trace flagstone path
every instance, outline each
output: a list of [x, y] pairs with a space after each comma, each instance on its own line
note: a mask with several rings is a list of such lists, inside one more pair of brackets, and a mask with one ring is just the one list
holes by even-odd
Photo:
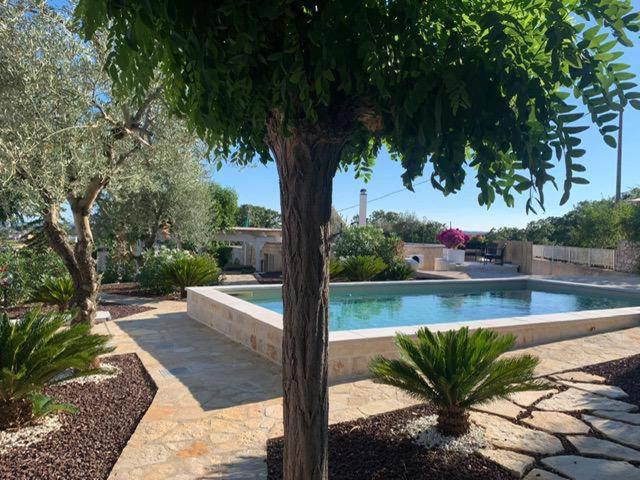
[[[279, 368], [214, 331], [188, 318], [184, 302], [161, 301], [150, 304], [156, 309], [107, 323], [118, 353], [137, 352], [158, 387], [157, 395], [111, 473], [111, 480], [158, 479], [266, 479], [265, 443], [268, 438], [282, 435], [281, 386]], [[519, 393], [508, 400], [509, 409], [498, 403], [472, 415], [485, 428], [493, 446], [482, 453], [519, 475], [526, 474], [526, 479], [588, 478], [579, 476], [586, 472], [602, 480], [640, 477], [637, 454], [640, 413], [616, 391], [614, 399], [600, 394], [611, 394], [598, 380], [574, 373], [558, 378], [553, 391]], [[640, 353], [640, 327], [525, 349], [513, 353], [531, 353], [540, 357], [539, 375], [547, 375]], [[330, 386], [330, 423], [351, 420], [412, 405], [416, 402], [396, 389], [360, 379]], [[579, 453], [566, 456], [559, 439], [563, 434]], [[97, 325], [95, 330], [106, 334], [105, 325]], [[563, 424], [561, 415], [574, 415]], [[560, 384], [560, 380], [573, 383], [570, 387]]]

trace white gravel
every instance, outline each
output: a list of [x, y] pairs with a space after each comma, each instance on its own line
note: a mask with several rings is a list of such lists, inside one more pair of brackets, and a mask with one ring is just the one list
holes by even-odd
[[60, 429], [62, 425], [58, 415], [54, 414], [42, 418], [38, 423], [15, 430], [11, 431], [0, 431], [0, 455], [14, 448], [21, 447], [25, 447], [38, 442], [42, 440], [52, 433]]
[[106, 372], [92, 375], [73, 378], [58, 383], [62, 385], [70, 383], [82, 384], [95, 383], [99, 383], [114, 378], [121, 373], [121, 369], [119, 367], [112, 365], [104, 364], [100, 367]]
[[469, 432], [459, 437], [454, 437], [443, 435], [437, 431], [436, 427], [437, 421], [437, 415], [430, 415], [417, 418], [408, 423], [404, 428], [402, 433], [410, 435], [416, 443], [423, 446], [428, 449], [438, 448], [449, 451], [455, 451], [465, 453], [472, 453], [490, 445], [485, 439], [485, 433], [482, 428], [471, 422]]

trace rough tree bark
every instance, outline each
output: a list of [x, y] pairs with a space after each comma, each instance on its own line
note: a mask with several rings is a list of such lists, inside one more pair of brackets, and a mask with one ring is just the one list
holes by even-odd
[[332, 184], [345, 140], [319, 130], [305, 131], [298, 129], [284, 136], [278, 121], [272, 120], [269, 126], [269, 145], [275, 157], [280, 180], [280, 190], [283, 225], [283, 363], [284, 423], [285, 440], [283, 473], [286, 480], [301, 479], [310, 480], [327, 479], [328, 402], [327, 381], [327, 368], [329, 282], [328, 269]]
[[76, 244], [72, 248], [65, 231], [59, 227], [59, 206], [52, 203], [44, 213], [44, 229], [51, 247], [62, 259], [73, 281], [76, 293], [73, 303], [78, 311], [73, 323], [86, 322], [90, 324], [94, 322], [97, 310], [98, 278], [95, 261], [93, 257], [94, 242], [90, 224], [90, 216], [95, 200], [108, 181], [97, 177], [91, 180], [83, 196], [69, 196], [68, 201], [73, 215], [77, 238]]

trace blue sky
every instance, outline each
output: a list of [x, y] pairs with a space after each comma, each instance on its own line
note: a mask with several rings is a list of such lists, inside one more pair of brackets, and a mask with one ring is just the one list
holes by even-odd
[[[580, 134], [587, 153], [581, 160], [588, 170], [584, 175], [591, 183], [587, 185], [574, 185], [569, 203], [562, 206], [558, 205], [562, 192], [555, 191], [550, 184], [546, 191], [545, 212], [537, 215], [525, 215], [524, 197], [516, 198], [515, 208], [508, 208], [499, 200], [488, 209], [477, 204], [477, 191], [472, 171], [468, 172], [466, 184], [459, 193], [445, 197], [439, 192], [432, 189], [429, 183], [416, 186], [415, 193], [406, 190], [369, 204], [369, 211], [376, 209], [413, 212], [419, 216], [448, 223], [466, 230], [488, 230], [493, 227], [510, 226], [523, 226], [529, 221], [549, 215], [560, 215], [568, 211], [576, 202], [613, 196], [615, 192], [616, 150], [605, 145], [597, 129], [592, 128]], [[257, 204], [279, 210], [279, 197], [277, 173], [273, 162], [267, 166], [257, 165], [242, 168], [226, 163], [221, 170], [210, 175], [213, 180], [225, 186], [234, 188], [238, 194], [240, 203]], [[353, 172], [339, 172], [335, 178], [333, 204], [339, 210], [357, 204], [360, 188], [367, 188], [370, 199], [402, 189], [402, 168], [384, 152], [379, 155], [371, 181], [367, 185], [363, 180], [355, 179]], [[623, 190], [640, 185], [640, 112], [629, 107], [625, 110], [624, 123], [622, 183]], [[631, 71], [640, 77], [640, 40], [636, 35], [634, 48], [626, 50], [625, 55], [621, 60], [631, 65]], [[553, 169], [561, 187], [563, 176], [563, 164]], [[348, 219], [357, 213], [357, 207], [340, 213]], [[633, 0], [634, 8], [640, 11], [640, 0]], [[427, 168], [425, 180], [431, 172]], [[585, 118], [585, 124], [591, 121]]]

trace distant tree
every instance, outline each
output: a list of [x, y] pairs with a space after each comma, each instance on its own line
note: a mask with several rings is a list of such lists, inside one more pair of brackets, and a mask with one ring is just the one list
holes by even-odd
[[233, 189], [224, 187], [215, 183], [210, 183], [210, 192], [212, 205], [211, 210], [211, 214], [214, 232], [224, 231], [237, 225], [238, 212], [239, 212], [237, 193]]
[[481, 204], [490, 205], [499, 197], [512, 206], [515, 192], [529, 192], [527, 211], [544, 202], [543, 185], [556, 181], [554, 156], [563, 163], [563, 203], [567, 201], [573, 184], [583, 184], [579, 133], [589, 126], [575, 123], [584, 116], [573, 111], [583, 102], [609, 145], [615, 145], [613, 122], [622, 103], [640, 107], [628, 67], [613, 62], [623, 54], [612, 50], [616, 45], [632, 46], [629, 34], [640, 29], [639, 19], [628, 0], [457, 2], [410, 0], [399, 2], [329, 1], [317, 2], [244, 2], [81, 0], [76, 11], [88, 39], [100, 28], [108, 28], [112, 51], [109, 71], [123, 91], [145, 91], [153, 81], [153, 72], [160, 69], [168, 79], [167, 99], [220, 155], [238, 163], [275, 160], [278, 169], [283, 229], [283, 308], [284, 479], [327, 479], [328, 405], [328, 305], [330, 230], [333, 179], [338, 168], [352, 166], [363, 177], [371, 174], [375, 158], [383, 143], [403, 167], [402, 181], [408, 186], [428, 169], [433, 187], [447, 194], [459, 191], [469, 171], [473, 170]]
[[515, 227], [503, 227], [499, 228], [492, 228], [485, 236], [486, 242], [492, 242], [512, 240], [526, 240], [526, 234], [525, 230]]
[[572, 213], [573, 224], [571, 230], [570, 245], [591, 248], [605, 248], [616, 249], [619, 241], [627, 238], [629, 225], [632, 220], [636, 207], [626, 202], [616, 202], [612, 199], [607, 199], [591, 202], [581, 202], [577, 205]]
[[368, 224], [382, 228], [385, 232], [389, 234], [393, 233], [406, 242], [421, 243], [437, 243], [436, 237], [438, 233], [446, 228], [446, 224], [439, 222], [425, 219], [421, 220], [414, 214], [406, 212], [402, 213], [389, 211], [377, 210], [372, 212], [368, 219]]
[[280, 228], [282, 225], [282, 218], [280, 213], [275, 210], [261, 206], [248, 204], [244, 204], [240, 206], [236, 215], [236, 226], [245, 226], [248, 218], [248, 226], [258, 228]]
[[[212, 237], [214, 226], [213, 219], [209, 212], [214, 208], [209, 185], [205, 177], [205, 172], [198, 157], [190, 152], [195, 140], [184, 132], [180, 135], [173, 135], [169, 132], [163, 137], [164, 132], [157, 129], [155, 134], [158, 141], [154, 149], [155, 155], [142, 165], [145, 175], [130, 185], [126, 179], [103, 191], [97, 202], [97, 208], [92, 220], [96, 236], [101, 239], [122, 239], [131, 244], [141, 240], [146, 248], [151, 248], [156, 240], [157, 233], [164, 228], [170, 232], [172, 238], [181, 242], [188, 242], [197, 246], [204, 246]], [[171, 128], [175, 132], [179, 127], [175, 124]]]

